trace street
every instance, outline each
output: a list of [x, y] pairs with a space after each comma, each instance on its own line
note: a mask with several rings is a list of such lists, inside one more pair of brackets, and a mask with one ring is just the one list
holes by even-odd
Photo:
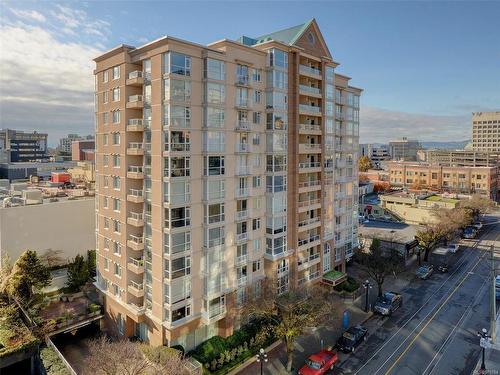
[[391, 317], [374, 317], [365, 324], [370, 333], [368, 339], [354, 354], [342, 355], [339, 367], [347, 374], [469, 374], [473, 371], [480, 354], [479, 340], [476, 334], [482, 327], [489, 328], [489, 290], [484, 277], [488, 274], [488, 253], [483, 251], [487, 249], [491, 241], [499, 240], [500, 226], [495, 217], [491, 217], [489, 225], [485, 226], [479, 240], [468, 241], [468, 247], [462, 246], [455, 266], [451, 269], [449, 274], [434, 273], [429, 280], [416, 280], [410, 285], [401, 291], [404, 297], [404, 306]]

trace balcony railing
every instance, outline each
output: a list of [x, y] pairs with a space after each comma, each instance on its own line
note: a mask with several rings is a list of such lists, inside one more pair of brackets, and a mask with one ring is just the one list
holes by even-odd
[[307, 66], [301, 64], [299, 68], [299, 72], [301, 73], [308, 74], [317, 75], [321, 76], [321, 70], [319, 69]]
[[235, 217], [236, 215], [236, 220], [240, 221], [241, 220], [247, 219], [249, 214], [248, 210], [245, 210], [241, 211], [237, 211]]
[[321, 203], [321, 199], [317, 198], [319, 199], [312, 199], [304, 201], [299, 201], [298, 204], [299, 207], [307, 207], [312, 205], [319, 204]]
[[238, 107], [246, 108], [250, 106], [250, 101], [249, 99], [237, 98], [235, 104]]
[[249, 175], [250, 173], [250, 166], [246, 166], [238, 165], [236, 167], [236, 175], [240, 176]]
[[298, 227], [302, 227], [310, 225], [317, 223], [318, 223], [322, 220], [321, 219], [320, 217], [313, 217], [315, 218], [311, 218], [298, 222]]
[[205, 216], [205, 224], [209, 224], [220, 223], [224, 221], [225, 219], [225, 214], [223, 213], [219, 214]]
[[137, 71], [133, 71], [128, 74], [128, 79], [141, 78], [144, 76], [142, 71], [141, 71], [135, 70]]
[[235, 197], [237, 198], [241, 198], [248, 197], [249, 195], [249, 188], [245, 187], [247, 188], [236, 188], [235, 193]]
[[321, 94], [321, 90], [319, 88], [306, 85], [301, 84], [299, 87], [300, 91], [309, 93], [314, 94]]
[[137, 173], [143, 173], [143, 167], [141, 166], [129, 166], [128, 168], [128, 172]]
[[316, 124], [300, 124], [299, 126], [299, 130], [303, 132], [321, 132], [321, 126]]
[[129, 95], [128, 101], [129, 103], [142, 102], [143, 100], [143, 95], [131, 95], [130, 97]]
[[[225, 305], [211, 305], [208, 311], [202, 311], [202, 316], [203, 320], [207, 323], [211, 323], [224, 317], [226, 313], [226, 309]], [[199, 373], [197, 372], [191, 372], [194, 373]], [[201, 369], [200, 372], [201, 374]]]
[[301, 148], [302, 148], [307, 151], [321, 151], [321, 144], [319, 144], [303, 143], [299, 144]]
[[247, 283], [247, 276], [241, 276], [241, 277], [237, 279], [237, 283], [238, 287], [245, 286]]
[[185, 142], [183, 143], [166, 143], [165, 146], [165, 151], [176, 152], [186, 152], [190, 151], [190, 144], [189, 142]]
[[245, 233], [236, 234], [236, 241], [239, 242], [248, 240], [248, 232], [243, 232]]
[[133, 197], [142, 198], [143, 196], [143, 190], [135, 189], [129, 189], [129, 195]]
[[321, 180], [315, 180], [313, 181], [299, 182], [299, 188], [307, 188], [316, 186], [320, 186], [321, 184]]
[[250, 144], [246, 143], [237, 143], [236, 146], [236, 152], [245, 153], [250, 152]]
[[247, 75], [237, 75], [236, 78], [236, 84], [243, 85], [248, 85], [249, 83], [249, 76]]
[[136, 244], [143, 244], [143, 238], [142, 236], [130, 235], [129, 236], [129, 241]]
[[321, 167], [321, 163], [319, 162], [301, 162], [303, 163], [299, 163], [299, 169], [320, 168]]
[[299, 110], [302, 111], [321, 114], [321, 107], [304, 104], [299, 104]]
[[317, 241], [321, 238], [320, 237], [319, 235], [313, 235], [308, 238], [298, 240], [298, 246], [302, 246], [307, 244], [311, 242]]
[[237, 256], [235, 260], [235, 265], [237, 266], [245, 264], [248, 262], [248, 255], [244, 254], [246, 255]]
[[129, 149], [142, 150], [144, 147], [142, 142], [129, 142], [128, 147]]
[[238, 120], [236, 124], [236, 130], [249, 131], [250, 129], [250, 122], [245, 120]]

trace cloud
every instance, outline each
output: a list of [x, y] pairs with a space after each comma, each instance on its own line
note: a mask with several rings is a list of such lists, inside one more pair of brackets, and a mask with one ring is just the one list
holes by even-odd
[[464, 111], [462, 115], [430, 115], [395, 111], [384, 109], [364, 106], [360, 110], [360, 127], [359, 131], [361, 143], [370, 143], [383, 142], [404, 137], [412, 138], [424, 141], [456, 141], [470, 139], [471, 135], [471, 113]]
[[67, 34], [74, 35], [76, 31], [81, 32], [87, 35], [96, 36], [103, 38], [106, 38], [110, 31], [110, 23], [106, 21], [98, 19], [93, 19], [89, 17], [86, 11], [80, 9], [76, 9], [60, 5], [56, 5], [56, 9], [50, 12], [51, 16], [62, 24], [62, 30]]
[[35, 21], [40, 22], [42, 23], [46, 21], [46, 17], [42, 14], [34, 10], [29, 11], [16, 9], [10, 9], [10, 10], [13, 14], [19, 18]]

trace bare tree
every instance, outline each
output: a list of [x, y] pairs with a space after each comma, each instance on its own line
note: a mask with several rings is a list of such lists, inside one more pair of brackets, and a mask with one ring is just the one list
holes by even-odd
[[423, 229], [418, 231], [415, 237], [418, 242], [419, 249], [424, 251], [424, 261], [428, 261], [428, 258], [431, 251], [435, 249], [438, 244], [443, 238], [446, 232], [444, 231], [443, 226], [437, 225], [433, 225], [427, 224]]
[[489, 212], [494, 208], [494, 204], [492, 200], [479, 194], [474, 194], [469, 200], [465, 201], [462, 207], [470, 211], [474, 220], [477, 216], [481, 214], [485, 214]]
[[187, 361], [181, 351], [163, 346], [158, 346], [154, 347], [147, 345], [142, 345], [141, 350], [149, 361], [150, 365], [147, 373], [150, 375], [163, 375], [167, 374], [172, 375], [188, 375], [189, 373], [187, 369]]
[[310, 332], [311, 328], [326, 325], [333, 316], [334, 305], [326, 290], [320, 286], [314, 286], [297, 290], [286, 292], [280, 295], [276, 291], [275, 285], [267, 283], [263, 288], [261, 295], [257, 298], [248, 301], [245, 308], [244, 313], [249, 319], [258, 317], [269, 323], [263, 325], [263, 330], [273, 334], [276, 338], [280, 339], [285, 343], [287, 355], [287, 370], [289, 374], [292, 370], [293, 352], [296, 339], [301, 336]]
[[61, 250], [47, 249], [40, 257], [41, 261], [49, 268], [63, 264], [66, 260], [62, 257], [63, 251]]

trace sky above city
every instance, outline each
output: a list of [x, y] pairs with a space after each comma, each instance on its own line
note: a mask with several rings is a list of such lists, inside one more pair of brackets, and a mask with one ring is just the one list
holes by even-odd
[[93, 57], [120, 44], [138, 46], [165, 35], [205, 44], [225, 38], [234, 40], [241, 35], [256, 36], [303, 23], [312, 18], [316, 19], [335, 60], [341, 63], [337, 72], [353, 77], [351, 84], [364, 89], [361, 101], [360, 142], [383, 142], [404, 136], [427, 141], [450, 141], [470, 139], [472, 111], [500, 110], [500, 32], [498, 28], [500, 2], [407, 2], [338, 2], [334, 1], [272, 2], [243, 1], [221, 2], [208, 1], [194, 2], [98, 1], [80, 2], [2, 1], [0, 7], [0, 127], [49, 132], [49, 144], [55, 145], [60, 137], [68, 133], [88, 134], [93, 132], [94, 124], [93, 89]]

